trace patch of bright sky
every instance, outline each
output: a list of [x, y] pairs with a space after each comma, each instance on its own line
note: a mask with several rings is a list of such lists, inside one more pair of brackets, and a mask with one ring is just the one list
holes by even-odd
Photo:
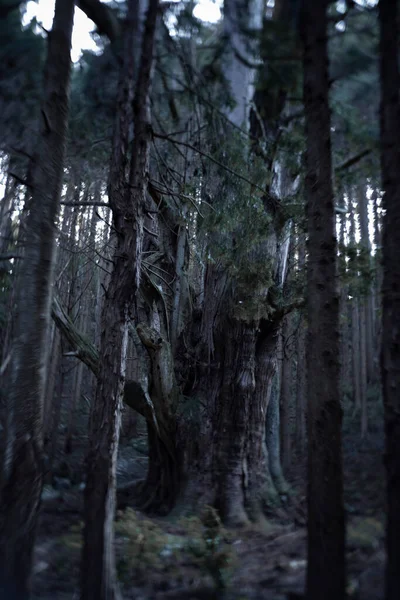
[[[72, 47], [71, 56], [74, 63], [80, 58], [82, 51], [87, 49], [95, 52], [98, 48], [95, 41], [89, 33], [95, 28], [93, 22], [78, 8], [76, 8], [72, 40]], [[51, 30], [54, 13], [55, 0], [40, 0], [37, 2], [32, 1], [28, 2], [24, 19], [24, 24], [29, 24], [34, 17], [47, 30]], [[210, 22], [217, 22], [221, 17], [221, 0], [200, 0], [194, 8], [194, 15], [199, 19]]]

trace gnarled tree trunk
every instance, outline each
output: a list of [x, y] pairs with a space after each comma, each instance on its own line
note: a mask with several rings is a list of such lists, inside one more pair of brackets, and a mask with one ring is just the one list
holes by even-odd
[[134, 128], [135, 137], [130, 166], [129, 182], [125, 176], [131, 119], [132, 84], [134, 69], [134, 45], [138, 16], [138, 5], [134, 0], [129, 3], [124, 52], [124, 65], [120, 81], [116, 124], [110, 173], [109, 200], [112, 209], [116, 240], [113, 268], [102, 311], [102, 328], [97, 385], [91, 413], [90, 438], [87, 460], [87, 482], [85, 490], [85, 520], [82, 568], [82, 600], [114, 600], [120, 596], [115, 572], [114, 529], [116, 463], [121, 421], [121, 407], [125, 383], [126, 353], [128, 337], [128, 323], [140, 280], [143, 234], [143, 211], [147, 186], [149, 158], [150, 114], [149, 101], [158, 0], [150, 0], [143, 39], [141, 57], [133, 106]]

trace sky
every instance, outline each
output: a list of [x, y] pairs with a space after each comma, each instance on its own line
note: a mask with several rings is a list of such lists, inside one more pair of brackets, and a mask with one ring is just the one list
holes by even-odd
[[[74, 62], [78, 61], [83, 49], [87, 49], [95, 51], [98, 47], [89, 33], [94, 29], [94, 25], [79, 8], [76, 8], [72, 40], [72, 46], [71, 57]], [[24, 23], [28, 23], [35, 17], [43, 26], [47, 31], [51, 29], [54, 11], [55, 0], [39, 0], [38, 2], [28, 1]], [[195, 17], [205, 21], [216, 22], [221, 16], [220, 8], [221, 4], [221, 0], [199, 0], [194, 10]]]

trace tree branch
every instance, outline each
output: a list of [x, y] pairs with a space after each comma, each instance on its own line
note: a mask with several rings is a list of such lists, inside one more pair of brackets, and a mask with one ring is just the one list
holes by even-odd
[[265, 195], [265, 189], [256, 184], [244, 176], [238, 173], [226, 165], [225, 165], [207, 153], [203, 151], [189, 143], [174, 139], [167, 135], [160, 134], [153, 131], [152, 134], [154, 138], [156, 138], [168, 141], [176, 145], [181, 146], [188, 148], [206, 158], [232, 175], [244, 181], [253, 187], [261, 192]]
[[113, 9], [108, 6], [99, 0], [77, 0], [77, 5], [86, 15], [90, 19], [95, 23], [99, 34], [107, 36], [111, 43], [118, 39], [121, 33], [121, 25]]
[[[52, 317], [57, 327], [68, 342], [73, 352], [66, 353], [66, 355], [75, 357], [84, 363], [92, 372], [97, 378], [99, 374], [99, 353], [97, 348], [88, 340], [81, 333], [67, 314], [58, 300], [54, 297], [52, 305]], [[148, 401], [148, 395], [139, 382], [133, 381], [126, 381], [124, 391], [124, 403], [131, 408], [146, 418], [153, 427], [155, 423], [154, 408], [152, 403]]]
[[349, 168], [367, 156], [372, 152], [372, 148], [367, 148], [360, 152], [354, 156], [351, 157], [336, 167], [335, 170], [336, 173], [343, 171]]

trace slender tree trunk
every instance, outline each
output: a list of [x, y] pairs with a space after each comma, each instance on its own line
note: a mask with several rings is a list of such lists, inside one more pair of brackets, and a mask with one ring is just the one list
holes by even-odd
[[351, 316], [352, 346], [353, 383], [353, 389], [354, 407], [357, 411], [361, 410], [363, 400], [361, 378], [361, 368], [360, 345], [360, 328], [359, 305], [358, 299], [353, 296], [351, 305], [352, 307]]
[[[375, 341], [373, 332], [374, 330], [373, 321], [372, 298], [372, 289], [369, 285], [364, 299], [365, 311], [365, 353], [367, 377], [368, 381], [373, 380], [374, 368], [374, 345]], [[361, 238], [360, 243], [362, 250], [365, 254], [365, 261], [367, 265], [372, 266], [371, 247], [371, 243], [369, 229], [368, 204], [368, 200], [365, 187], [360, 185], [357, 190], [357, 198]]]
[[[299, 323], [296, 341], [297, 368], [296, 387], [296, 448], [302, 456], [305, 448], [306, 434], [306, 424], [305, 420], [307, 399], [307, 387], [305, 351], [306, 343], [306, 321], [301, 311], [299, 317]], [[304, 272], [306, 265], [306, 260], [305, 237], [302, 232], [299, 237], [298, 249], [299, 255], [299, 271]]]
[[100, 352], [100, 367], [95, 398], [92, 406], [89, 448], [87, 460], [87, 483], [85, 491], [85, 522], [82, 567], [82, 600], [114, 600], [120, 596], [116, 579], [114, 547], [114, 529], [116, 462], [120, 430], [122, 397], [125, 383], [126, 354], [128, 335], [128, 322], [140, 279], [143, 227], [143, 210], [147, 185], [149, 158], [150, 117], [149, 98], [153, 59], [153, 52], [158, 6], [158, 0], [150, 0], [143, 38], [141, 60], [133, 106], [135, 139], [131, 160], [129, 183], [125, 178], [126, 164], [130, 127], [131, 90], [134, 67], [133, 52], [138, 17], [136, 0], [131, 0], [128, 7], [128, 18], [126, 26], [124, 64], [120, 81], [116, 124], [110, 173], [109, 197], [116, 233], [116, 245], [113, 268], [102, 312], [102, 330]]
[[[360, 350], [361, 321], [360, 312], [360, 304], [358, 291], [354, 281], [350, 291], [352, 296], [351, 305], [351, 323], [352, 345], [353, 384], [353, 390], [354, 406], [356, 411], [361, 411], [365, 401], [363, 394], [364, 388], [362, 384], [363, 380], [362, 375], [362, 358]], [[350, 188], [349, 193], [350, 233], [349, 231], [350, 243], [354, 251], [356, 251], [356, 235], [355, 214], [352, 197], [352, 191]], [[358, 272], [353, 269], [352, 274], [354, 278], [358, 277]]]
[[[52, 428], [49, 434], [48, 470], [47, 476], [50, 481], [52, 479], [54, 462], [57, 455], [57, 449], [59, 438], [59, 430], [61, 414], [64, 387], [65, 377], [65, 372], [61, 360], [57, 383], [54, 392], [54, 396], [52, 404]], [[62, 342], [61, 347], [62, 349]]]
[[48, 377], [44, 410], [44, 429], [45, 439], [47, 440], [52, 429], [53, 425], [53, 402], [57, 379], [59, 375], [62, 357], [61, 354], [61, 336], [59, 330], [56, 328], [54, 332], [52, 347], [52, 352]]
[[[341, 317], [340, 326], [340, 368], [341, 366], [340, 378], [341, 390], [340, 388], [341, 398], [344, 399], [351, 387], [351, 375], [352, 371], [351, 364], [349, 337], [350, 332], [349, 305], [349, 291], [348, 286], [345, 280], [347, 272], [346, 255], [346, 242], [345, 235], [347, 215], [342, 213], [340, 217], [339, 242], [339, 247], [340, 261], [339, 265], [340, 285], [340, 313]], [[341, 208], [346, 209], [346, 198], [342, 190], [340, 190], [340, 204]]]
[[4, 468], [4, 477], [0, 503], [0, 588], [2, 597], [29, 598], [30, 592], [33, 552], [43, 477], [43, 406], [45, 391], [48, 337], [50, 313], [55, 241], [55, 222], [60, 200], [69, 102], [70, 50], [74, 8], [73, 0], [57, 0], [52, 30], [49, 35], [47, 60], [45, 68], [44, 102], [42, 106], [42, 125], [36, 154], [32, 166], [32, 199], [25, 225], [28, 233], [25, 240], [24, 257], [19, 278], [11, 383], [8, 405], [7, 446]]
[[291, 356], [292, 317], [292, 314], [285, 317], [282, 329], [282, 357], [281, 378], [280, 401], [280, 420], [282, 465], [285, 472], [289, 468], [291, 461], [291, 423], [292, 401], [292, 378], [293, 374], [292, 367], [293, 356]]
[[[84, 286], [78, 285], [75, 312], [76, 313], [75, 322], [79, 322], [79, 328], [83, 335], [87, 335], [89, 328], [89, 312], [90, 294], [89, 292], [92, 275], [92, 268], [86, 267], [86, 273], [80, 275], [76, 274], [75, 277], [81, 277]], [[76, 366], [69, 412], [67, 430], [65, 442], [65, 452], [71, 453], [73, 436], [75, 413], [81, 397], [84, 371], [84, 364], [80, 361]], [[79, 239], [81, 240], [91, 248], [95, 246], [95, 228], [97, 219], [95, 211], [93, 209], [90, 222], [89, 234], [85, 241], [85, 228], [82, 221], [79, 233]], [[82, 286], [85, 291], [82, 298]]]
[[382, 301], [381, 294], [383, 273], [382, 272], [381, 258], [382, 252], [382, 240], [381, 229], [382, 231], [381, 214], [378, 205], [378, 193], [375, 185], [374, 184], [373, 201], [374, 223], [374, 239], [375, 251], [374, 260], [375, 270], [374, 293], [374, 321], [375, 325], [374, 334], [376, 342], [376, 354], [374, 358], [375, 364], [375, 380], [381, 382], [380, 365], [381, 336], [382, 328], [382, 319], [380, 318], [382, 307]]
[[327, 15], [328, 1], [303, 0], [301, 32], [304, 46], [304, 94], [306, 133], [306, 176], [305, 180], [307, 203], [308, 233], [309, 237], [308, 246], [307, 290], [308, 312], [307, 366], [308, 380], [308, 440], [309, 448], [308, 471], [308, 545], [307, 600], [337, 600], [345, 597], [345, 526], [343, 496], [341, 432], [342, 412], [340, 402], [339, 377], [339, 300], [337, 286], [337, 246], [334, 231], [336, 223], [333, 198], [331, 157], [327, 39]]
[[397, 600], [400, 596], [400, 434], [400, 329], [399, 325], [400, 305], [400, 263], [399, 258], [400, 236], [400, 112], [398, 52], [399, 35], [398, 30], [398, 3], [390, 0], [380, 0], [379, 7], [380, 37], [381, 116], [381, 163], [384, 194], [383, 205], [385, 210], [383, 244], [383, 280], [382, 293], [383, 305], [382, 350], [381, 358], [385, 415], [386, 446], [385, 459], [387, 475], [387, 536], [386, 541], [387, 555], [385, 600]]
[[368, 384], [367, 343], [368, 345], [367, 338], [367, 299], [363, 298], [360, 303], [359, 312], [360, 319], [359, 324], [360, 329], [359, 348], [360, 361], [361, 399], [362, 399], [361, 406], [361, 436], [366, 437], [368, 430], [368, 415], [367, 396]]

